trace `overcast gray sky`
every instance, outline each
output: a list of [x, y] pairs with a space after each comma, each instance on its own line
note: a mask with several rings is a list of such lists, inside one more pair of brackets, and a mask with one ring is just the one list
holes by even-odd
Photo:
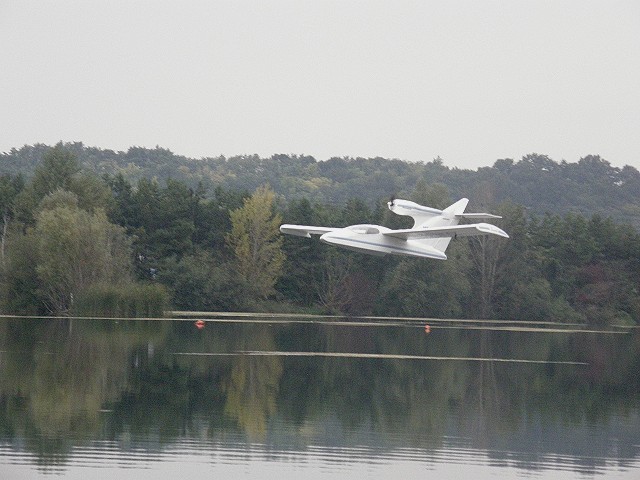
[[468, 168], [490, 165], [498, 158], [519, 158], [533, 151], [572, 162], [588, 154], [599, 154], [616, 166], [632, 165], [640, 169], [640, 2], [636, 0], [472, 1], [340, 1], [272, 0], [266, 1], [0, 0], [0, 151], [38, 142], [81, 141], [91, 146], [125, 151], [129, 146], [164, 147], [186, 156], [291, 153], [308, 154], [322, 160], [335, 156], [378, 156], [415, 161], [442, 157], [446, 166]]

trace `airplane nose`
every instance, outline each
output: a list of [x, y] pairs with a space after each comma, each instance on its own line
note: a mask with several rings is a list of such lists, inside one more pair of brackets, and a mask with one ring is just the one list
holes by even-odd
[[320, 241], [327, 244], [336, 245], [342, 245], [341, 241], [336, 239], [336, 232], [328, 232], [320, 236]]
[[325, 243], [329, 243], [329, 244], [333, 243], [333, 240], [331, 236], [331, 232], [327, 232], [320, 236], [320, 241]]

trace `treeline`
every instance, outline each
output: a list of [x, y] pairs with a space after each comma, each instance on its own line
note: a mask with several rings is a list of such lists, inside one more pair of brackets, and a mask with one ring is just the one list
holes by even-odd
[[[512, 237], [508, 240], [483, 237], [451, 241], [447, 261], [394, 257], [374, 257], [338, 249], [307, 239], [279, 235], [279, 223], [343, 226], [358, 223], [375, 223], [397, 228], [410, 228], [410, 219], [389, 213], [383, 194], [371, 206], [362, 198], [351, 198], [340, 206], [277, 194], [266, 184], [252, 191], [190, 186], [183, 181], [169, 179], [164, 183], [143, 178], [132, 184], [122, 173], [100, 177], [81, 169], [75, 156], [61, 145], [47, 152], [29, 180], [13, 175], [0, 176], [0, 201], [2, 244], [2, 311], [13, 313], [62, 313], [77, 310], [93, 313], [141, 314], [153, 304], [162, 304], [164, 291], [170, 306], [182, 310], [268, 310], [439, 317], [489, 318], [635, 324], [640, 316], [640, 234], [631, 226], [597, 214], [586, 216], [578, 213], [535, 215], [516, 202], [497, 200], [491, 188], [478, 185], [470, 211], [487, 210], [504, 216], [499, 225]], [[423, 204], [443, 208], [460, 196], [440, 182], [420, 179], [406, 197]]]
[[[23, 314], [41, 314], [94, 313], [109, 315], [120, 313], [137, 316], [162, 316], [166, 302], [166, 294], [163, 287], [149, 283], [141, 284], [135, 280], [131, 267], [131, 240], [124, 228], [111, 222], [108, 213], [113, 198], [110, 188], [99, 178], [81, 171], [74, 155], [60, 147], [49, 151], [28, 183], [20, 176], [0, 176], [0, 304], [3, 312]], [[100, 296], [104, 299], [100, 306], [94, 305]]]
[[[81, 143], [58, 144], [75, 155], [84, 171], [100, 176], [120, 174], [135, 186], [140, 179], [157, 179], [162, 185], [169, 179], [176, 180], [195, 190], [201, 184], [209, 193], [220, 187], [227, 191], [252, 191], [266, 183], [279, 195], [289, 200], [306, 198], [314, 203], [342, 205], [351, 198], [359, 198], [372, 209], [382, 197], [410, 195], [420, 180], [445, 185], [453, 198], [468, 197], [474, 205], [488, 201], [494, 204], [515, 199], [535, 214], [556, 213], [579, 213], [588, 217], [595, 214], [631, 224], [640, 229], [640, 172], [631, 166], [615, 167], [598, 155], [588, 155], [574, 163], [563, 161], [557, 162], [545, 155], [531, 154], [519, 159], [497, 159], [493, 166], [470, 170], [446, 167], [440, 158], [425, 162], [411, 163], [395, 159], [373, 158], [332, 158], [323, 162], [306, 155], [274, 155], [268, 158], [251, 155], [228, 157], [188, 158], [159, 147], [152, 149], [133, 147], [124, 152], [85, 146]], [[45, 153], [51, 150], [51, 146], [36, 144], [0, 154], [0, 174], [31, 176]]]

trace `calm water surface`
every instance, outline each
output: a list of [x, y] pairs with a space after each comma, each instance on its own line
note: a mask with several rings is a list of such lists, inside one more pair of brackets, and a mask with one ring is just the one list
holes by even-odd
[[423, 478], [432, 474], [440, 478], [640, 478], [640, 332], [631, 328], [589, 332], [575, 325], [484, 323], [454, 321], [430, 322], [431, 332], [425, 333], [424, 322], [381, 319], [346, 321], [316, 318], [220, 316], [208, 319], [200, 331], [193, 320], [0, 319], [0, 478], [25, 479], [42, 477], [127, 479], [184, 478], [390, 478]]

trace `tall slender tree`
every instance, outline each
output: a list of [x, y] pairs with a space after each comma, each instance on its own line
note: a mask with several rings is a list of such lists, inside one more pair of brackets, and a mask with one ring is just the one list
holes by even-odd
[[248, 290], [264, 300], [275, 292], [274, 286], [282, 273], [282, 269], [285, 259], [285, 255], [282, 250], [283, 239], [279, 232], [279, 226], [281, 222], [280, 215], [274, 213], [275, 194], [267, 185], [258, 188], [250, 198], [245, 199], [243, 207], [230, 212], [232, 228], [226, 239], [228, 244], [235, 254], [239, 276], [247, 284]]

